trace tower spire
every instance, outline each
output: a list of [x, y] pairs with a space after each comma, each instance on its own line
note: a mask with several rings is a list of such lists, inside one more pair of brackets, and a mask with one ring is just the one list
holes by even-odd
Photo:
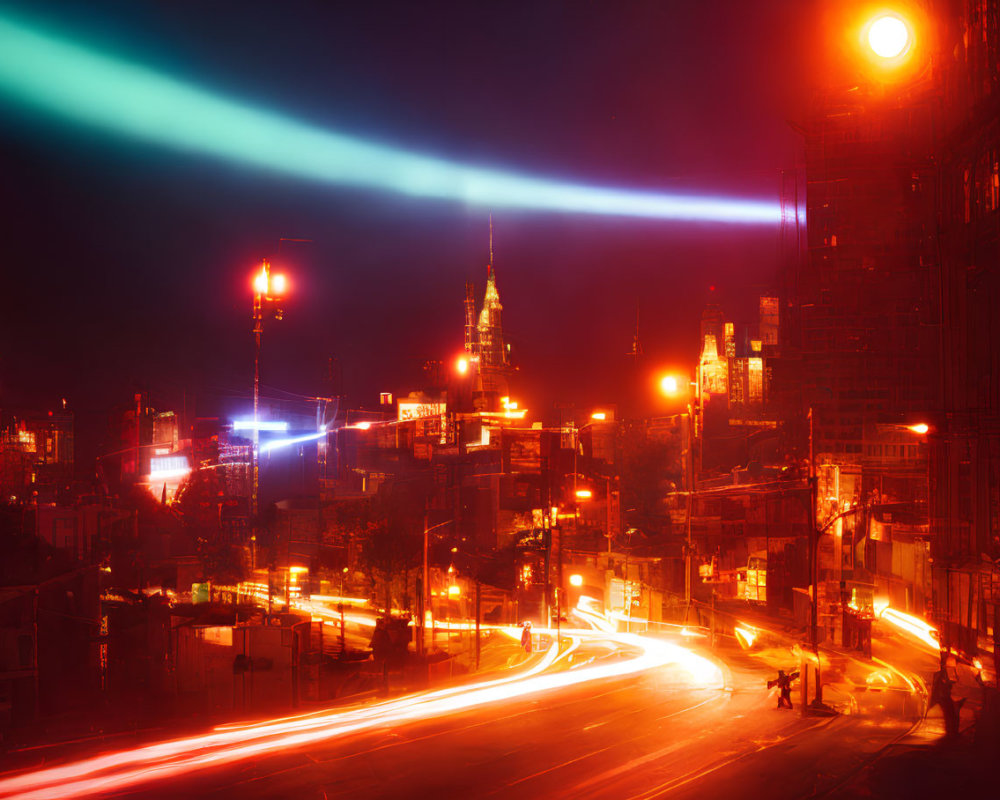
[[492, 266], [494, 262], [493, 237], [493, 227], [492, 212], [490, 212], [489, 217], [489, 264]]
[[640, 337], [639, 318], [639, 305], [637, 301], [635, 313], [635, 326], [631, 351], [627, 354], [632, 358], [636, 365], [643, 354], [643, 349]]

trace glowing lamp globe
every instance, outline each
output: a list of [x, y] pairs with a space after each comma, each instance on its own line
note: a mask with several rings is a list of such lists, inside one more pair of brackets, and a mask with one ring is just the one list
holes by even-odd
[[910, 45], [910, 32], [903, 20], [894, 15], [884, 15], [874, 20], [868, 31], [868, 43], [873, 52], [878, 56], [884, 59], [893, 59], [905, 54]]
[[678, 390], [678, 382], [676, 377], [668, 375], [662, 378], [660, 385], [661, 389], [664, 393], [669, 395], [676, 394]]
[[456, 363], [456, 367], [457, 371], [461, 374], [465, 374], [468, 370], [469, 364], [467, 359], [463, 358], [459, 358]]
[[276, 295], [280, 296], [285, 292], [287, 285], [286, 277], [282, 274], [272, 276], [271, 281], [271, 291]]

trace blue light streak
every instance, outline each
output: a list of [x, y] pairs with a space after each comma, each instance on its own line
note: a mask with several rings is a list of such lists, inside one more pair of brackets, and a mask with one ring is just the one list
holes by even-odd
[[203, 155], [328, 184], [369, 188], [419, 198], [461, 202], [471, 206], [704, 222], [780, 225], [782, 212], [779, 202], [637, 191], [543, 179], [504, 171], [475, 167], [351, 137], [216, 94], [140, 65], [104, 54], [0, 14], [0, 96], [70, 122], [184, 152]]
[[279, 448], [318, 440], [328, 435], [326, 430], [316, 433], [272, 440], [261, 445], [260, 449], [262, 453], [267, 453]]

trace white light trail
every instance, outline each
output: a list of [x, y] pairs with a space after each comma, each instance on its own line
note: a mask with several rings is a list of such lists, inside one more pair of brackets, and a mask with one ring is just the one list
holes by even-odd
[[273, 440], [265, 443], [260, 448], [262, 452], [270, 452], [279, 448], [318, 440], [326, 436], [327, 432], [325, 430], [320, 432], [291, 437]]
[[251, 419], [240, 419], [232, 421], [232, 429], [235, 431], [251, 430], [274, 432], [284, 432], [288, 430], [289, 426], [288, 421], [273, 421], [269, 420], [265, 421], [261, 420], [255, 421]]
[[879, 613], [879, 618], [916, 638], [935, 652], [940, 651], [941, 645], [935, 628], [919, 618], [887, 606]]
[[753, 645], [759, 632], [751, 626], [741, 624], [734, 626], [734, 636], [740, 644], [743, 649], [750, 649]]

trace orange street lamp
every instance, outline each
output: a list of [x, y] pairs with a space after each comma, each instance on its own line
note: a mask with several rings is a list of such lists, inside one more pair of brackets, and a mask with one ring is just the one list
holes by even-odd
[[583, 585], [583, 579], [582, 575], [578, 574], [573, 574], [569, 576], [569, 581], [570, 585], [575, 587], [579, 587]]
[[586, 500], [591, 499], [593, 495], [591, 489], [576, 489], [575, 494], [576, 498], [582, 500]]
[[914, 433], [921, 435], [927, 434], [930, 430], [930, 426], [926, 423], [917, 423], [912, 425], [907, 426], [908, 430]]
[[459, 374], [464, 374], [468, 372], [469, 366], [469, 362], [467, 358], [463, 357], [459, 357], [456, 362], [456, 369]]
[[867, 32], [867, 43], [869, 47], [876, 56], [887, 61], [899, 58], [906, 54], [912, 45], [912, 36], [909, 26], [899, 15], [888, 13], [877, 17], [869, 24]]
[[668, 396], [677, 394], [679, 387], [678, 379], [673, 375], [666, 375], [661, 378], [660, 383], [660, 388], [663, 393]]

